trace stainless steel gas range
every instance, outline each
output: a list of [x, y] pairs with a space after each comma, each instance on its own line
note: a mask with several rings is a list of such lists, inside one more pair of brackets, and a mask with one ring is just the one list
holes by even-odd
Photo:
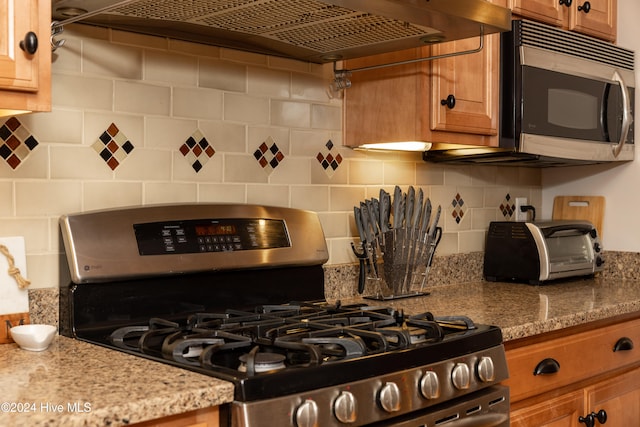
[[230, 381], [235, 385], [234, 402], [221, 408], [221, 426], [245, 427], [419, 426], [509, 426], [509, 390], [499, 383], [509, 377], [500, 329], [449, 313], [411, 313], [379, 305], [328, 303], [324, 298], [324, 263], [329, 259], [324, 236], [317, 214], [294, 209], [246, 205], [191, 204], [142, 207], [67, 215], [59, 220], [69, 272], [61, 293], [60, 322], [63, 334], [85, 341]]

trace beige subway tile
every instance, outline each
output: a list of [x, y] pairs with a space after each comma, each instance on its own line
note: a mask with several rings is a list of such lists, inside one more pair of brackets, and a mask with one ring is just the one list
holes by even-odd
[[69, 73], [78, 74], [82, 72], [82, 41], [80, 38], [72, 37], [67, 37], [66, 32], [61, 36], [56, 36], [55, 40], [57, 41], [64, 40], [64, 46], [52, 52], [52, 73], [54, 76], [60, 73]]
[[496, 180], [497, 169], [501, 166], [475, 166], [469, 169], [471, 176], [473, 186], [481, 186], [494, 185]]
[[490, 222], [498, 220], [503, 220], [504, 218], [502, 214], [497, 207], [489, 207], [481, 209], [477, 208], [472, 209], [471, 224], [471, 230], [481, 230], [483, 231], [488, 229]]
[[231, 123], [220, 120], [218, 121], [199, 121], [199, 128], [209, 143], [219, 153], [225, 153], [238, 152], [243, 153], [247, 152], [247, 126], [243, 124]]
[[316, 104], [311, 105], [311, 127], [315, 129], [320, 129], [339, 130], [342, 126], [342, 110], [339, 106], [335, 106]]
[[170, 112], [171, 89], [169, 87], [123, 81], [115, 81], [114, 110], [120, 112], [125, 112], [168, 116]]
[[159, 181], [167, 181], [171, 180], [172, 170], [172, 152], [168, 150], [160, 150], [141, 148], [135, 148], [118, 167], [115, 172], [115, 176], [117, 180]]
[[455, 232], [443, 232], [441, 240], [437, 247], [435, 257], [444, 256], [459, 253], [459, 248], [458, 244], [459, 238], [459, 233]]
[[65, 110], [53, 108], [51, 112], [45, 113], [37, 113], [21, 116], [20, 120], [36, 138], [40, 142], [64, 143], [69, 144], [73, 143], [78, 144], [82, 144], [83, 116], [83, 112], [76, 110]]
[[222, 119], [223, 115], [223, 96], [221, 91], [209, 89], [183, 88], [173, 88], [173, 117], [185, 117], [199, 119]]
[[382, 184], [384, 175], [384, 163], [381, 161], [367, 161], [349, 160], [349, 183], [352, 185], [362, 185], [366, 184], [371, 185], [375, 185]]
[[349, 229], [350, 218], [353, 218], [353, 215], [345, 212], [326, 212], [322, 211], [318, 213], [325, 237], [326, 238], [338, 238], [350, 235], [350, 227]]
[[472, 179], [469, 173], [470, 167], [462, 166], [456, 166], [449, 168], [445, 169], [444, 181], [446, 186], [470, 186], [472, 183]]
[[485, 193], [483, 187], [479, 186], [475, 187], [476, 186], [465, 187], [467, 186], [461, 186], [457, 188], [457, 192], [462, 198], [464, 202], [464, 206], [468, 208], [480, 208], [484, 206], [484, 197]]
[[260, 166], [252, 154], [239, 155], [241, 154], [225, 154], [224, 161], [224, 182], [229, 183], [268, 183], [268, 175]]
[[193, 183], [150, 182], [144, 183], [144, 205], [161, 204], [186, 203], [197, 201], [197, 185]]
[[[351, 264], [359, 262], [358, 261], [352, 251], [350, 244], [354, 239], [348, 238], [334, 238], [328, 240], [328, 246], [330, 254], [329, 261], [326, 263], [330, 265]], [[353, 287], [357, 286], [354, 280]]]
[[113, 80], [89, 77], [84, 77], [76, 75], [66, 75], [58, 74], [52, 80], [52, 98], [55, 107], [75, 107], [90, 110], [102, 110], [111, 111], [113, 107]]
[[[320, 152], [328, 152], [328, 148], [326, 146], [327, 142], [331, 140], [331, 133], [324, 130], [305, 130], [293, 129], [290, 131], [291, 149], [291, 154], [302, 156], [315, 157]], [[344, 150], [340, 145], [334, 142], [334, 146], [330, 153], [339, 153]]]
[[518, 169], [519, 175], [518, 181], [518, 185], [531, 186], [542, 186], [542, 173], [541, 169], [537, 168], [527, 168], [523, 167]]
[[115, 78], [134, 79], [140, 79], [142, 76], [143, 63], [142, 58], [142, 50], [138, 48], [113, 44], [105, 41], [92, 39], [84, 39], [83, 43], [82, 58], [82, 70], [84, 74], [96, 75]]
[[205, 203], [239, 203], [243, 204], [246, 203], [246, 185], [242, 184], [209, 184], [201, 183], [198, 187], [198, 202]]
[[39, 218], [4, 218], [0, 223], [0, 236], [21, 236], [25, 238], [25, 249], [28, 254], [49, 251], [49, 220], [45, 217]]
[[67, 179], [88, 180], [99, 179], [104, 180], [109, 179], [113, 179], [113, 171], [92, 147], [88, 146], [69, 147], [67, 146], [50, 146], [51, 170], [51, 179]]
[[263, 185], [248, 184], [247, 187], [247, 203], [260, 205], [273, 206], [289, 207], [290, 195], [289, 186], [285, 185], [275, 185], [271, 184], [267, 186]]
[[329, 211], [329, 189], [325, 186], [301, 186], [293, 185], [291, 188], [291, 207], [318, 212], [324, 212]]
[[451, 205], [451, 203], [457, 192], [457, 188], [453, 186], [430, 186], [430, 193], [431, 201], [435, 209], [439, 205], [441, 205], [443, 209]]
[[209, 88], [235, 92], [245, 93], [247, 89], [247, 66], [245, 65], [228, 62], [220, 60], [206, 59], [200, 59], [199, 64], [199, 86]]
[[311, 121], [311, 106], [307, 103], [287, 101], [273, 100], [271, 102], [271, 116], [270, 120], [273, 125], [297, 128], [306, 128], [310, 127]]
[[40, 253], [36, 254], [27, 254], [27, 266], [28, 278], [31, 283], [29, 288], [32, 289], [57, 288], [59, 285], [59, 280], [60, 256], [56, 253]]
[[480, 252], [484, 251], [486, 237], [485, 230], [477, 231], [473, 231], [461, 232], [459, 238], [459, 253], [465, 253]]
[[269, 68], [282, 70], [286, 70], [299, 73], [307, 73], [311, 72], [310, 63], [304, 61], [287, 58], [271, 56], [268, 56], [267, 59]]
[[415, 162], [388, 162], [383, 162], [383, 175], [384, 177], [383, 182], [388, 185], [413, 185], [415, 182]]
[[281, 152], [287, 156], [290, 156], [290, 134], [289, 129], [281, 127], [257, 126], [248, 126], [248, 144], [247, 153], [252, 154], [263, 142], [269, 144], [271, 140], [275, 143]]
[[153, 51], [145, 51], [144, 56], [144, 80], [152, 82], [163, 82], [181, 86], [195, 86], [198, 81], [198, 60], [194, 57], [165, 52]]
[[95, 182], [85, 182], [83, 186], [83, 206], [85, 211], [89, 211], [93, 210], [142, 205], [142, 182]]
[[291, 91], [291, 73], [278, 70], [272, 70], [259, 67], [248, 67], [248, 95], [267, 96], [281, 98], [286, 98], [290, 97]]
[[506, 195], [509, 194], [509, 188], [505, 186], [497, 186], [493, 187], [484, 187], [484, 206], [488, 208], [493, 207], [498, 208], [505, 200]]
[[286, 156], [278, 165], [270, 175], [269, 180], [270, 184], [311, 184], [311, 173], [310, 169], [311, 163], [311, 159], [298, 157]]
[[496, 169], [496, 182], [495, 180], [496, 185], [503, 185], [510, 186], [518, 183], [519, 175], [518, 168], [514, 167], [500, 167]]
[[81, 200], [82, 196], [81, 191], [82, 183], [76, 179], [72, 181], [20, 181], [15, 183], [16, 214], [20, 217], [33, 216], [61, 215], [72, 212], [79, 212], [81, 209]]
[[147, 117], [145, 120], [145, 141], [144, 146], [148, 148], [165, 148], [174, 150], [178, 150], [181, 145], [197, 130], [197, 121], [193, 119], [186, 119], [159, 117]]
[[[9, 181], [4, 182], [0, 182], [0, 217], [6, 217], [13, 216], [14, 211], [13, 192], [13, 183]], [[2, 222], [0, 220], [0, 225]], [[1, 231], [1, 225], [0, 228]]]
[[349, 181], [349, 170], [348, 163], [343, 160], [336, 170], [331, 170], [327, 172], [316, 158], [311, 159], [311, 184], [340, 185], [346, 185]]
[[361, 186], [332, 186], [330, 189], [330, 210], [334, 212], [338, 211], [353, 212], [353, 207], [359, 205], [360, 201], [365, 200], [365, 188]]
[[269, 113], [270, 107], [268, 98], [251, 97], [230, 93], [224, 93], [224, 119], [226, 120], [239, 122], [269, 124]]
[[320, 76], [311, 75], [307, 74], [295, 73], [292, 75], [291, 94], [291, 98], [296, 99], [320, 102], [329, 102], [329, 98], [327, 94], [329, 81]]

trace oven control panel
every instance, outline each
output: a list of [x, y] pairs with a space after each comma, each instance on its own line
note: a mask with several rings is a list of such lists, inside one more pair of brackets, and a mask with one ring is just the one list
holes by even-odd
[[183, 254], [238, 251], [258, 249], [270, 249], [287, 247], [291, 245], [285, 222], [278, 219], [255, 219], [231, 218], [227, 219], [200, 219], [133, 224], [139, 255]]

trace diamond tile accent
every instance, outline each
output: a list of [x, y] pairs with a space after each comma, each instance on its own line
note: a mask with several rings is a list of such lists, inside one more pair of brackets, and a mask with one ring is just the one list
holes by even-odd
[[318, 152], [316, 158], [323, 169], [327, 175], [327, 176], [331, 178], [342, 162], [343, 159], [340, 153], [332, 153], [333, 148], [335, 148], [334, 143], [330, 140], [325, 144], [326, 150]]
[[266, 173], [269, 174], [280, 164], [285, 157], [271, 136], [269, 136], [254, 152], [254, 156], [255, 158]]
[[99, 137], [92, 145], [92, 147], [111, 169], [114, 170], [120, 165], [133, 150], [134, 146], [127, 138], [122, 131], [121, 132], [113, 122]]
[[508, 194], [507, 193], [504, 200], [499, 207], [499, 209], [502, 214], [506, 220], [510, 220], [514, 214], [515, 212], [515, 199], [511, 199], [513, 198]]
[[463, 199], [458, 192], [452, 201], [453, 212], [452, 210], [452, 215], [458, 225], [466, 214], [467, 208]]
[[35, 148], [39, 144], [37, 140], [25, 126], [15, 117], [10, 117], [0, 128], [0, 157], [5, 160], [10, 167], [15, 170], [21, 164], [22, 164]]
[[193, 169], [198, 173], [210, 159], [214, 156], [215, 152], [214, 148], [209, 143], [200, 130], [198, 129], [191, 135], [179, 149], [180, 153], [182, 154]]

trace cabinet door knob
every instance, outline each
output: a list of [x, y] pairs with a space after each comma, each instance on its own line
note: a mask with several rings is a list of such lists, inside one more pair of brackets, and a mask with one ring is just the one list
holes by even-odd
[[614, 352], [621, 351], [627, 351], [632, 350], [634, 346], [633, 342], [630, 338], [626, 337], [621, 337], [615, 344], [613, 350]]
[[547, 358], [538, 363], [538, 364], [535, 368], [533, 373], [535, 376], [542, 375], [554, 374], [559, 372], [560, 366], [559, 362], [552, 358]]
[[559, 0], [559, 4], [562, 5], [567, 5], [565, 6], [570, 7], [572, 3], [572, 0]]
[[595, 420], [593, 414], [589, 414], [584, 417], [580, 416], [578, 419], [579, 423], [583, 423], [587, 426], [585, 427], [594, 427], [595, 423]]
[[450, 94], [446, 99], [442, 99], [441, 101], [441, 105], [446, 106], [450, 109], [453, 109], [455, 106], [456, 100], [454, 95], [452, 94]]
[[581, 11], [587, 14], [590, 12], [591, 6], [589, 1], [586, 1], [582, 6], [578, 6], [578, 11]]
[[32, 55], [36, 53], [38, 46], [38, 40], [37, 36], [34, 32], [30, 31], [25, 35], [24, 39], [19, 42], [19, 47], [24, 51]]

